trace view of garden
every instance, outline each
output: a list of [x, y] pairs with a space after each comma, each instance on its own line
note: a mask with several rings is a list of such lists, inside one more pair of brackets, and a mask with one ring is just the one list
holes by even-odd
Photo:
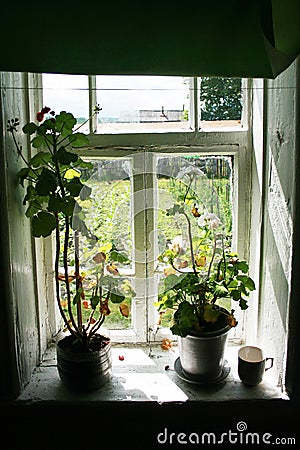
[[[86, 290], [91, 282], [90, 275], [95, 268], [93, 257], [99, 251], [108, 254], [112, 248], [115, 252], [109, 254], [117, 256], [116, 266], [123, 276], [134, 274], [133, 253], [133, 231], [134, 221], [131, 217], [133, 193], [130, 177], [130, 159], [101, 160], [93, 160], [93, 169], [87, 169], [83, 176], [92, 190], [91, 198], [80, 203], [80, 207], [84, 212], [87, 229], [94, 235], [95, 239], [89, 239], [83, 236], [80, 241], [80, 262], [86, 270], [83, 274]], [[191, 208], [195, 202], [202, 212], [215, 213], [223, 225], [226, 238], [226, 244], [230, 249], [232, 228], [232, 159], [228, 156], [195, 156], [162, 156], [157, 158], [156, 172], [158, 196], [156, 233], [158, 245], [157, 256], [173, 243], [186, 241], [186, 225], [182, 216], [169, 216], [166, 211], [178, 199], [183, 198], [187, 186], [184, 171], [192, 166], [200, 174], [189, 188], [189, 199]], [[201, 121], [234, 121], [241, 119], [241, 79], [219, 78], [202, 78], [201, 83]], [[110, 328], [130, 328], [131, 324], [130, 319], [119, 315], [118, 304], [113, 304], [111, 313], [106, 319], [106, 325]], [[157, 258], [156, 269], [158, 273], [163, 274], [163, 265]], [[88, 302], [86, 302], [86, 318], [90, 314]], [[107, 263], [115, 264], [115, 260]], [[198, 230], [193, 230], [196, 236]]]
[[[103, 252], [107, 254], [113, 246], [117, 254], [117, 261], [107, 261], [107, 263], [115, 263], [121, 275], [125, 277], [134, 273], [134, 265], [132, 261], [133, 244], [132, 239], [134, 222], [131, 218], [132, 187], [129, 175], [130, 171], [130, 160], [93, 160], [93, 169], [88, 169], [84, 176], [92, 190], [91, 198], [80, 203], [85, 215], [85, 222], [89, 230], [98, 239], [89, 239], [81, 235], [80, 244], [80, 261], [84, 268], [83, 277], [86, 290], [91, 282], [90, 275], [96, 267], [92, 257], [98, 252]], [[167, 210], [174, 202], [183, 197], [187, 187], [185, 176], [185, 171], [193, 167], [200, 175], [196, 177], [189, 189], [189, 199], [191, 208], [195, 201], [202, 212], [208, 212], [216, 214], [224, 226], [228, 246], [230, 247], [232, 227], [231, 203], [232, 187], [232, 162], [231, 157], [219, 156], [210, 157], [198, 156], [165, 156], [157, 158], [157, 174], [156, 172], [158, 194], [157, 215], [157, 256], [176, 241], [186, 242], [186, 225], [183, 218], [179, 216], [167, 216]], [[118, 304], [111, 304], [111, 313], [106, 319], [106, 325], [110, 328], [130, 328], [131, 324], [130, 319], [119, 315]], [[156, 267], [158, 273], [162, 274], [164, 266], [157, 258]], [[91, 312], [87, 301], [85, 312], [87, 318]], [[197, 237], [197, 229], [193, 234]]]

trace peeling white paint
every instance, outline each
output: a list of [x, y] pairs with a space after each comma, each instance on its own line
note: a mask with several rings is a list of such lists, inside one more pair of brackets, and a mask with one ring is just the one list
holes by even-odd
[[267, 209], [271, 226], [281, 263], [287, 282], [290, 283], [291, 271], [292, 241], [293, 224], [290, 212], [288, 206], [288, 199], [286, 199], [283, 191], [278, 171], [274, 159], [270, 151], [270, 165], [269, 188]]

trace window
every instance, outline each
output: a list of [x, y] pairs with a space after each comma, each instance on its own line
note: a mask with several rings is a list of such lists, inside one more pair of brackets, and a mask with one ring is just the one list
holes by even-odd
[[[91, 147], [79, 151], [82, 157], [93, 162], [93, 170], [84, 174], [93, 191], [93, 202], [87, 206], [89, 224], [106, 246], [109, 241], [128, 256], [128, 260], [119, 269], [133, 280], [136, 296], [132, 303], [130, 319], [120, 321], [113, 313], [106, 323], [115, 341], [143, 342], [160, 339], [171, 332], [162, 325], [158, 326], [158, 314], [154, 304], [158, 294], [159, 284], [163, 268], [158, 262], [158, 253], [174, 239], [183, 236], [184, 232], [179, 223], [173, 224], [166, 219], [165, 210], [176, 189], [176, 177], [189, 164], [206, 174], [194, 187], [219, 215], [226, 225], [230, 244], [240, 255], [247, 257], [247, 233], [249, 220], [248, 197], [250, 182], [247, 166], [249, 160], [247, 110], [247, 91], [245, 80], [173, 77], [135, 76], [79, 76], [44, 74], [43, 79], [43, 104], [58, 112], [63, 109], [72, 112], [82, 126], [81, 131], [89, 134]], [[96, 119], [88, 120], [96, 103], [102, 108]], [[242, 325], [235, 332], [234, 338], [241, 339], [243, 331]], [[87, 256], [94, 250], [89, 248]]]
[[[212, 156], [190, 155], [188, 156], [165, 156], [157, 158], [157, 172], [158, 204], [156, 221], [157, 225], [157, 235], [155, 240], [157, 247], [157, 254], [161, 255], [170, 249], [178, 249], [178, 263], [181, 271], [185, 273], [189, 257], [189, 246], [188, 225], [184, 216], [179, 214], [168, 214], [168, 210], [176, 205], [180, 199], [186, 198], [190, 203], [191, 207], [197, 205], [197, 213], [203, 217], [208, 213], [214, 214], [220, 221], [224, 230], [224, 245], [231, 252], [232, 242], [232, 188], [233, 158], [229, 156]], [[191, 224], [191, 230], [197, 266], [201, 268], [201, 240], [199, 234], [199, 228], [196, 222]], [[164, 273], [172, 269], [159, 258], [155, 269], [159, 272], [158, 288], [163, 285]], [[171, 326], [172, 310], [161, 315], [161, 326]], [[223, 306], [230, 310], [231, 306], [227, 301]]]
[[189, 128], [188, 114], [189, 110], [189, 96], [190, 88], [187, 80], [182, 77], [171, 77], [151, 76], [147, 77], [137, 76], [96, 76], [96, 101], [102, 108], [98, 118], [97, 129], [97, 133], [130, 132], [148, 132], [183, 131]]

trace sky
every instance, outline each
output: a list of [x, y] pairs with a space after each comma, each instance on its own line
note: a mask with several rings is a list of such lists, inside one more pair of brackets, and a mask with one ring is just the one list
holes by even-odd
[[[100, 117], [119, 117], [122, 112], [131, 113], [136, 112], [140, 109], [152, 109], [165, 110], [172, 109], [181, 110], [188, 107], [188, 85], [183, 83], [184, 77], [138, 76], [105, 76], [101, 75], [96, 77], [97, 101], [102, 109]], [[44, 106], [48, 106], [57, 113], [67, 109], [77, 117], [88, 117], [88, 77], [80, 75], [69, 75], [43, 74], [44, 94]]]

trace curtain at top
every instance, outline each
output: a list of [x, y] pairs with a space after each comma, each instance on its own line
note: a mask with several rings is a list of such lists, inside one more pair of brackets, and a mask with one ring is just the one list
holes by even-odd
[[1, 25], [0, 30], [1, 42], [0, 71], [7, 71], [88, 74], [176, 75], [189, 76], [220, 76], [266, 78], [274, 78], [292, 63], [300, 51], [300, 0], [197, 0], [192, 0], [178, 4], [170, 1], [113, 1], [109, 2], [95, 1], [75, 3], [52, 0], [40, 2], [33, 1], [7, 2], [1, 5]]

